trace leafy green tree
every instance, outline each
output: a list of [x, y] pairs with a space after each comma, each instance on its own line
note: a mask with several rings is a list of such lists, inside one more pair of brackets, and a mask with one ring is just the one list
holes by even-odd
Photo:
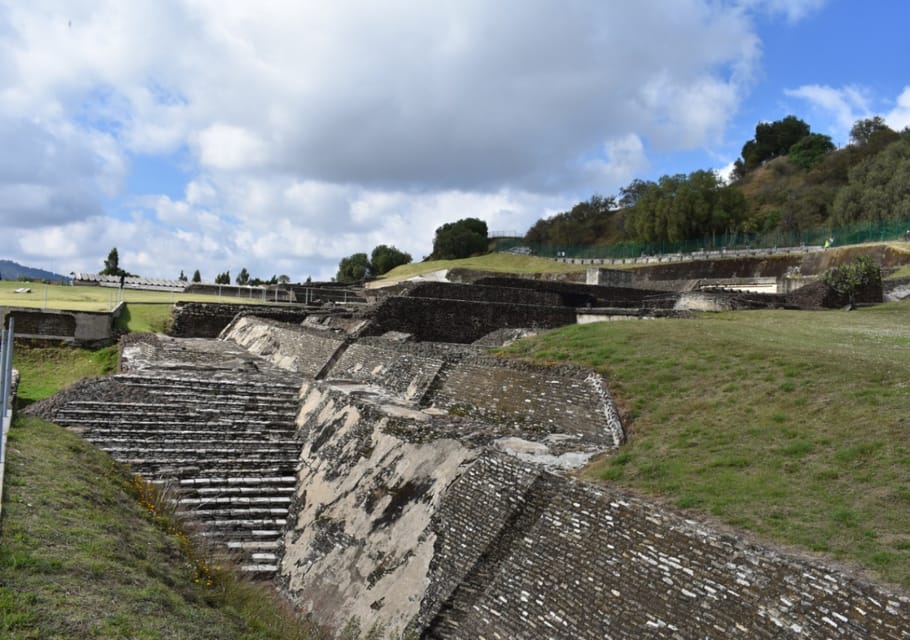
[[250, 277], [249, 273], [245, 267], [243, 267], [236, 277], [236, 285], [248, 285], [250, 282]]
[[229, 270], [219, 274], [215, 278], [215, 284], [229, 285], [231, 280]]
[[290, 281], [290, 277], [286, 275], [283, 274], [278, 276], [277, 281], [280, 284], [285, 285], [289, 283]]
[[371, 275], [376, 276], [383, 275], [398, 266], [410, 263], [413, 260], [410, 254], [403, 252], [392, 246], [382, 244], [375, 247], [371, 253], [370, 266]]
[[370, 275], [370, 262], [366, 253], [356, 253], [341, 259], [336, 277], [336, 281], [341, 282], [355, 282], [360, 281]]
[[200, 271], [196, 268], [192, 277], [192, 282], [195, 283], [200, 283], [201, 281], [201, 276]]
[[531, 227], [524, 238], [528, 243], [568, 246], [573, 245], [589, 245], [599, 242], [607, 233], [610, 217], [616, 208], [616, 200], [612, 197], [605, 197], [595, 194], [589, 200], [578, 203], [570, 211], [561, 213], [546, 219], [541, 219]]
[[859, 120], [855, 122], [850, 132], [850, 143], [859, 146], [863, 146], [872, 142], [879, 138], [888, 138], [892, 141], [897, 138], [898, 134], [888, 127], [881, 115]]
[[736, 229], [745, 216], [746, 208], [745, 197], [737, 187], [724, 185], [713, 171], [699, 170], [688, 175], [680, 174], [661, 177], [658, 182], [650, 182], [641, 188], [634, 205], [627, 210], [625, 220], [627, 233], [634, 240], [647, 243], [660, 242], [680, 242]]
[[842, 225], [865, 220], [879, 222], [885, 220], [905, 217], [910, 211], [910, 140], [899, 137], [897, 141], [890, 144], [878, 153], [867, 157], [849, 170], [848, 184], [838, 191], [833, 204], [833, 219], [836, 224]]
[[857, 257], [851, 262], [838, 267], [834, 267], [822, 273], [819, 279], [823, 283], [838, 293], [848, 298], [850, 309], [855, 308], [856, 297], [858, 292], [868, 287], [881, 289], [882, 279], [881, 268], [867, 255]]
[[741, 160], [737, 161], [737, 165], [734, 170], [736, 177], [741, 177], [757, 168], [769, 160], [788, 153], [791, 147], [810, 134], [810, 128], [808, 124], [794, 116], [790, 115], [781, 120], [768, 123], [764, 122], [758, 123], [755, 130], [755, 137], [744, 144], [741, 153]]
[[188, 279], [185, 274], [183, 270], [181, 270], [179, 275], [178, 277], [178, 281], [184, 282], [188, 281]]
[[813, 133], [808, 135], [792, 146], [789, 150], [789, 158], [791, 162], [804, 169], [809, 169], [818, 164], [825, 155], [835, 150], [836, 147], [829, 136], [821, 134]]
[[129, 275], [119, 267], [119, 256], [117, 248], [115, 247], [111, 249], [107, 258], [104, 262], [104, 268], [101, 272], [101, 275], [120, 276]]
[[488, 230], [486, 222], [476, 218], [467, 218], [451, 223], [447, 223], [437, 228], [434, 239], [432, 257], [434, 259], [458, 259], [486, 253], [488, 248]]

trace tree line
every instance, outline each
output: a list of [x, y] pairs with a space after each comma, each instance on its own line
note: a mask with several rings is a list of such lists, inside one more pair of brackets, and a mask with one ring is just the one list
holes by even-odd
[[674, 243], [696, 240], [715, 241], [719, 236], [740, 233], [797, 232], [867, 221], [878, 222], [910, 216], [910, 128], [896, 133], [878, 116], [857, 121], [851, 129], [849, 144], [838, 150], [829, 136], [812, 132], [809, 124], [791, 114], [779, 121], [758, 123], [754, 137], [743, 145], [728, 183], [711, 170], [697, 170], [688, 174], [666, 175], [655, 181], [635, 179], [615, 196], [595, 195], [565, 212], [536, 221], [523, 238], [529, 244], [557, 246]]

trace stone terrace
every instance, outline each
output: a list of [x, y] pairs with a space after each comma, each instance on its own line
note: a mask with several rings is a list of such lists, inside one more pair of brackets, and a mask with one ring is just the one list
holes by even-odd
[[122, 364], [127, 373], [89, 382], [37, 409], [43, 416], [72, 429], [164, 490], [167, 496], [175, 498], [178, 512], [190, 529], [238, 559], [242, 570], [266, 576], [277, 571], [277, 554], [293, 493], [300, 445], [296, 437], [297, 388], [268, 370], [268, 364], [255, 360], [231, 343], [145, 337], [124, 347]]

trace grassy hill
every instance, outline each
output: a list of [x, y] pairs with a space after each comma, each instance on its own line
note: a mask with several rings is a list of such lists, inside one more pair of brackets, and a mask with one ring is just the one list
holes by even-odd
[[571, 326], [516, 343], [504, 353], [541, 362], [572, 363], [593, 367], [604, 376], [622, 409], [630, 440], [619, 453], [587, 468], [586, 477], [629, 487], [779, 542], [818, 552], [863, 568], [883, 580], [910, 588], [910, 389], [910, 301], [846, 312], [756, 311], [702, 315], [690, 320], [631, 321]]
[[[7, 639], [123, 639], [299, 640], [318, 637], [316, 632], [291, 616], [273, 593], [260, 586], [240, 580], [226, 566], [220, 567], [201, 549], [192, 547], [158, 496], [109, 457], [65, 429], [31, 418], [18, 418], [10, 431], [2, 519], [0, 526], [0, 637]], [[60, 386], [85, 376], [102, 374], [116, 365], [116, 348], [93, 352], [76, 349], [19, 347], [14, 365], [22, 372], [21, 403], [43, 398]]]

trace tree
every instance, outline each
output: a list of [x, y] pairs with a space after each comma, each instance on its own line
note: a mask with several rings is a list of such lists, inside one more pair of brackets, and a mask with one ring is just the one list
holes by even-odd
[[236, 277], [236, 284], [242, 286], [250, 284], [250, 277], [249, 273], [245, 267], [243, 267]]
[[868, 144], [878, 137], [887, 137], [896, 139], [898, 134], [888, 127], [881, 116], [874, 116], [874, 117], [859, 120], [855, 122], [850, 132], [850, 139], [852, 145], [861, 146]]
[[277, 281], [280, 284], [284, 285], [289, 284], [290, 280], [290, 277], [286, 275], [283, 274], [278, 276]]
[[410, 263], [413, 260], [410, 254], [403, 252], [392, 246], [382, 244], [375, 247], [371, 253], [370, 266], [370, 271], [372, 275], [377, 276], [385, 274], [398, 266]]
[[868, 255], [862, 255], [851, 262], [837, 267], [833, 267], [820, 275], [820, 281], [838, 293], [849, 298], [849, 309], [854, 309], [857, 293], [868, 287], [881, 289], [882, 280], [881, 269]]
[[178, 281], [185, 282], [188, 280], [186, 276], [185, 275], [183, 270], [181, 270], [179, 275], [178, 277]]
[[835, 150], [836, 147], [829, 136], [821, 134], [813, 133], [805, 137], [790, 148], [788, 155], [791, 162], [804, 169], [809, 169], [818, 164], [825, 155]]
[[229, 285], [231, 280], [230, 278], [230, 274], [229, 270], [223, 273], [219, 274], [215, 277], [215, 284]]
[[104, 269], [101, 271], [101, 275], [120, 276], [129, 275], [119, 267], [119, 256], [117, 248], [115, 247], [111, 249], [107, 258], [104, 262]]
[[779, 156], [787, 154], [792, 146], [810, 134], [810, 129], [809, 125], [795, 116], [790, 115], [781, 120], [769, 123], [765, 122], [756, 124], [755, 137], [751, 140], [747, 141], [742, 148], [742, 162], [738, 161], [734, 169], [734, 176], [741, 177], [757, 168], [769, 160]]
[[200, 271], [196, 268], [192, 277], [192, 282], [195, 283], [200, 283], [201, 281], [201, 276]]
[[431, 257], [436, 260], [447, 259], [458, 259], [486, 253], [488, 246], [488, 230], [486, 222], [476, 218], [465, 218], [452, 223], [447, 223], [436, 229]]
[[366, 253], [356, 253], [344, 258], [340, 261], [336, 279], [339, 282], [353, 282], [360, 281], [370, 275], [370, 263]]

